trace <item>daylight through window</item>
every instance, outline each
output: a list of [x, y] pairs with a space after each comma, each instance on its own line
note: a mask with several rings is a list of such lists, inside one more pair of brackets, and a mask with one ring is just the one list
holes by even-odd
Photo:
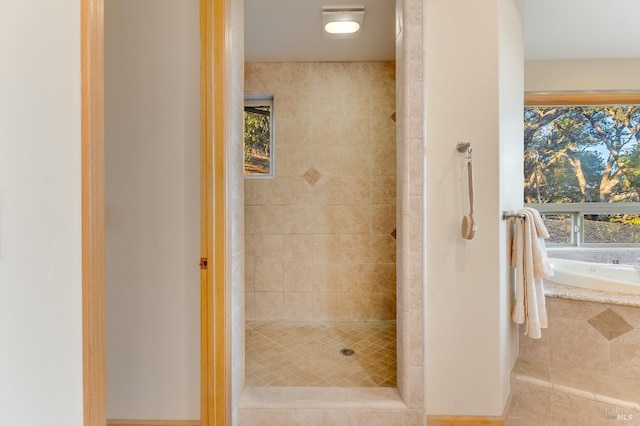
[[527, 106], [524, 110], [524, 202], [537, 208], [545, 217], [545, 221], [552, 235], [550, 243], [566, 245], [598, 245], [603, 244], [640, 245], [640, 105], [592, 105], [586, 106]]
[[274, 173], [274, 167], [273, 156], [274, 152], [273, 117], [273, 97], [257, 98], [245, 99], [244, 112], [244, 174], [248, 177], [273, 177]]

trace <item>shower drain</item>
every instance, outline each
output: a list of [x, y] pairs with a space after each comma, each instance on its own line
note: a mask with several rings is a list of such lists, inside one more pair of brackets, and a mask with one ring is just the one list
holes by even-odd
[[355, 351], [352, 349], [345, 348], [340, 350], [340, 353], [345, 356], [350, 356], [354, 355]]

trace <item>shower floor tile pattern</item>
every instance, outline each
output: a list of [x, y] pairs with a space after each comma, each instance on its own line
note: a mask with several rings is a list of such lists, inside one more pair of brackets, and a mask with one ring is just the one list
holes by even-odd
[[[386, 321], [326, 322], [248, 321], [246, 325], [246, 385], [251, 386], [284, 386], [393, 387], [397, 385], [396, 372], [397, 368], [396, 355], [396, 320]], [[356, 353], [351, 356], [343, 356], [339, 351], [345, 348], [353, 349]]]

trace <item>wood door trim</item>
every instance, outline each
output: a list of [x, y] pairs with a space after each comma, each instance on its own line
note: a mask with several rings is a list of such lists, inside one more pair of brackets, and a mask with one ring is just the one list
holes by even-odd
[[85, 426], [102, 426], [106, 424], [106, 381], [105, 358], [104, 309], [104, 5], [103, 0], [81, 0], [81, 163], [82, 185], [82, 302], [83, 354], [83, 417]]
[[[226, 60], [225, 37], [227, 7], [225, 1], [200, 0], [201, 40], [202, 44], [201, 71], [202, 76], [201, 97], [203, 176], [206, 180], [203, 190], [203, 217], [209, 218], [202, 230], [202, 252], [209, 260], [209, 268], [201, 275], [202, 330], [201, 410], [203, 426], [224, 425], [226, 421], [226, 409], [228, 402], [228, 372], [226, 358], [227, 335], [226, 331], [225, 278], [225, 146], [224, 105], [227, 90], [218, 91], [216, 84], [225, 81], [224, 65]], [[104, 284], [104, 19], [104, 0], [81, 0], [81, 146], [82, 214], [82, 282], [83, 370], [83, 426], [106, 426], [106, 367]], [[214, 128], [214, 109], [216, 122], [221, 124]], [[216, 90], [215, 102], [213, 95], [214, 86]], [[206, 211], [208, 206], [214, 213]], [[217, 70], [215, 77], [210, 76]]]
[[181, 421], [179, 420], [131, 420], [115, 419], [107, 420], [107, 426], [199, 426], [201, 425], [200, 421], [186, 420]]
[[201, 44], [201, 205], [202, 212], [201, 229], [201, 253], [208, 261], [208, 268], [201, 272], [201, 357], [202, 371], [201, 394], [201, 426], [226, 425], [228, 420], [227, 408], [230, 401], [229, 392], [229, 371], [227, 349], [229, 338], [226, 321], [226, 199], [227, 195], [225, 162], [226, 158], [227, 122], [225, 114], [229, 91], [227, 68], [228, 58], [227, 36], [228, 14], [227, 1], [200, 0]]

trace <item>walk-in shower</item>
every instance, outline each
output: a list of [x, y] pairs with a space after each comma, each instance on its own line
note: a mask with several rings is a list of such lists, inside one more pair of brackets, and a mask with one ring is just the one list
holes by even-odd
[[245, 63], [245, 94], [273, 97], [274, 177], [245, 179], [245, 234], [246, 386], [396, 386], [396, 147], [395, 62], [292, 62], [288, 63]]

